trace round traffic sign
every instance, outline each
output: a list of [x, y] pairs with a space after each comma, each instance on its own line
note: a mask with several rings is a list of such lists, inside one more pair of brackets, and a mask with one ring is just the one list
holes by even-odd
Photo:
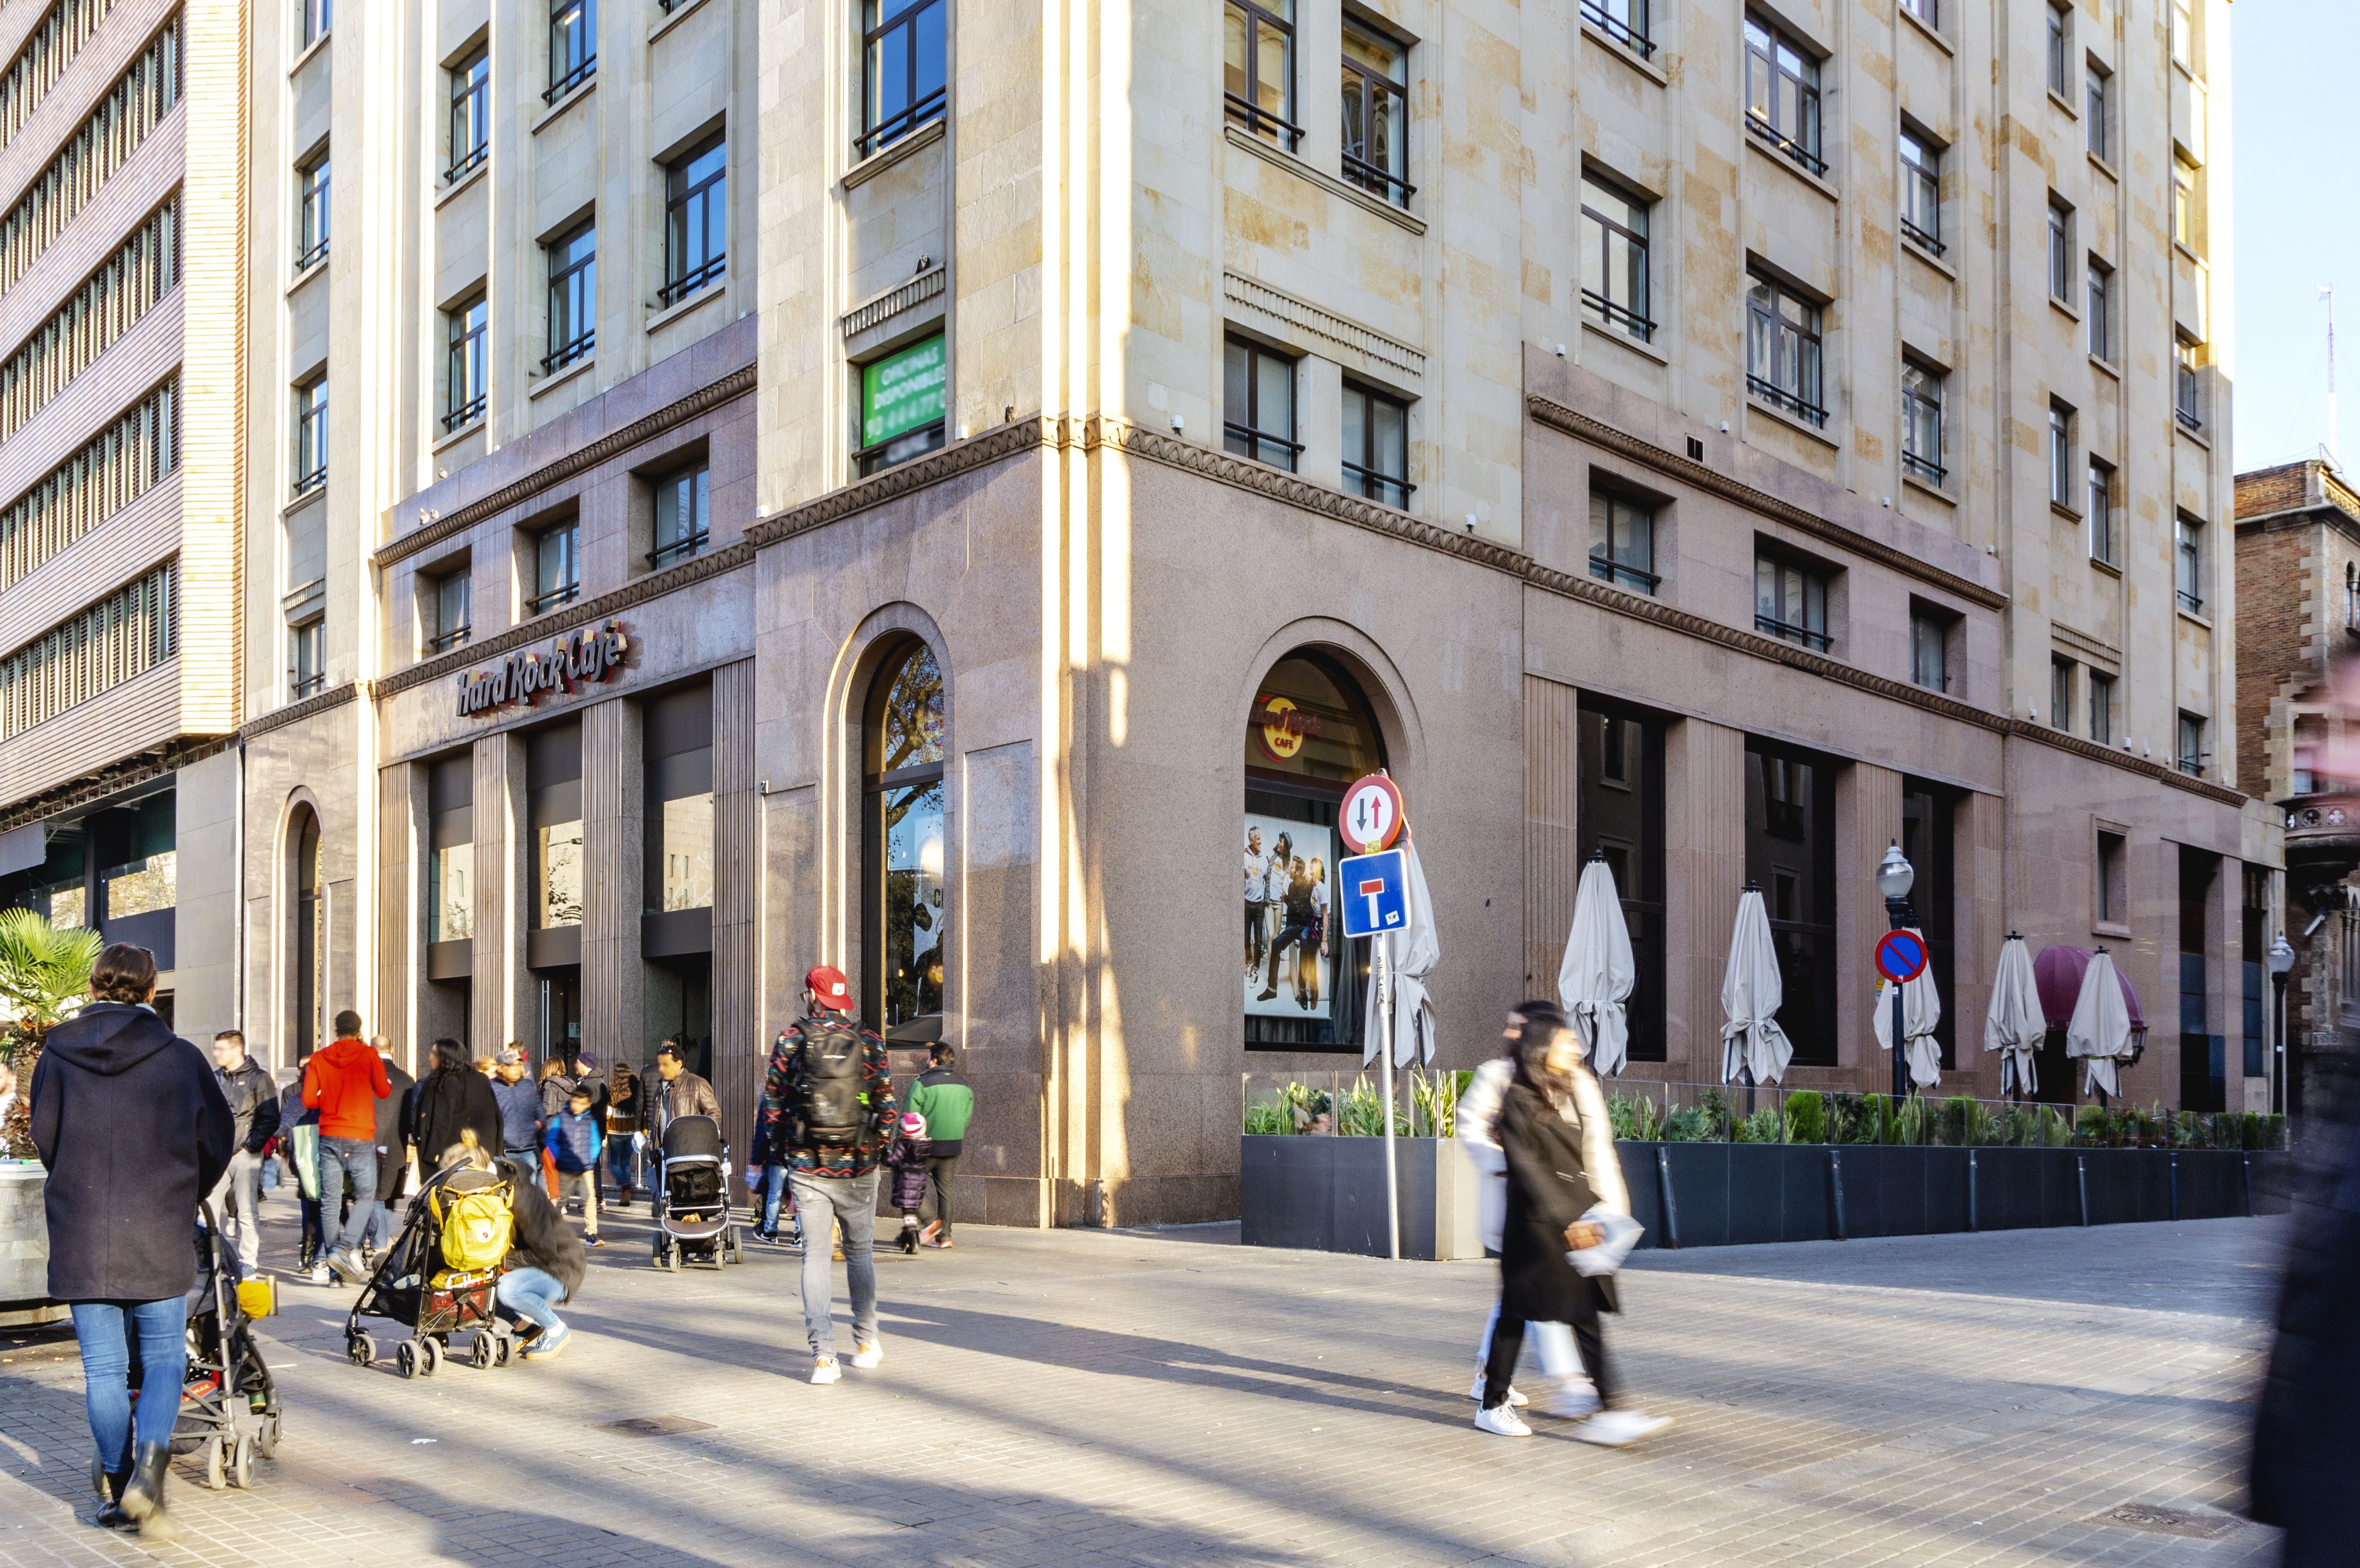
[[1885, 978], [1898, 985], [1913, 980], [1924, 972], [1928, 963], [1928, 951], [1924, 940], [1912, 931], [1897, 930], [1887, 932], [1879, 942], [1875, 951], [1876, 967]]
[[1391, 846], [1401, 829], [1405, 812], [1399, 789], [1386, 774], [1371, 774], [1356, 780], [1346, 791], [1338, 823], [1349, 845], [1360, 854], [1372, 854]]

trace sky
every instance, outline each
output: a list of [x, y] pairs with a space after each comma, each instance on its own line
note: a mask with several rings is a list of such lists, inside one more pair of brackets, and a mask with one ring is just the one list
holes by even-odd
[[2350, 178], [2360, 166], [2360, 4], [2353, 0], [2237, 0], [2229, 9], [2232, 20], [2232, 111], [2234, 164], [2234, 465], [2242, 472], [2310, 456], [2327, 442], [2327, 305], [2318, 294], [2322, 285], [2336, 285], [2339, 455], [2347, 471], [2360, 470], [2360, 188]]

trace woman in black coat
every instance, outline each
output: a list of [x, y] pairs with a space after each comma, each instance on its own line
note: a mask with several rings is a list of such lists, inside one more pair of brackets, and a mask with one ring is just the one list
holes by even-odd
[[2351, 1563], [2360, 1528], [2360, 1495], [2350, 1483], [2360, 1471], [2360, 1133], [2349, 1126], [2327, 1129], [2332, 1157], [2303, 1181], [2291, 1208], [2275, 1342], [2260, 1399], [2250, 1460], [2250, 1514], [2256, 1519], [2285, 1529], [2281, 1568], [2321, 1568]]
[[[49, 1032], [29, 1089], [31, 1132], [48, 1175], [45, 1192], [50, 1296], [71, 1306], [82, 1353], [88, 1414], [107, 1494], [100, 1523], [137, 1523], [145, 1537], [171, 1539], [162, 1498], [185, 1369], [186, 1295], [196, 1280], [195, 1227], [201, 1202], [228, 1169], [235, 1143], [235, 1118], [210, 1061], [149, 1010], [158, 972], [152, 953], [130, 944], [113, 944], [102, 952], [90, 981], [94, 1002]], [[143, 1377], [136, 1415], [128, 1391], [129, 1338], [137, 1338]]]
[[470, 1065], [462, 1045], [445, 1038], [433, 1042], [433, 1070], [418, 1083], [411, 1097], [412, 1110], [405, 1136], [418, 1149], [421, 1170], [439, 1169], [448, 1149], [462, 1142], [461, 1130], [473, 1129], [479, 1147], [495, 1151], [502, 1148], [500, 1111], [488, 1081]]

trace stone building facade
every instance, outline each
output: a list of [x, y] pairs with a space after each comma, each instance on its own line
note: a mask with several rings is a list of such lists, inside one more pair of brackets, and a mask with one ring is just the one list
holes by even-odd
[[[311, 55], [257, 19], [253, 82], [287, 81], [299, 106], [254, 145], [253, 362], [251, 480], [246, 654], [246, 997], [285, 1063], [346, 995], [408, 1049], [439, 1035], [638, 1059], [667, 1034], [694, 1041], [742, 1146], [761, 1052], [814, 962], [841, 964], [890, 1040], [956, 1043], [984, 1106], [961, 1175], [977, 1213], [1009, 1223], [1149, 1223], [1232, 1214], [1245, 1085], [1357, 1066], [1364, 960], [1335, 924], [1340, 786], [1381, 766], [1403, 786], [1442, 935], [1433, 988], [1445, 1063], [1479, 1060], [1510, 1002], [1552, 987], [1583, 862], [1614, 866], [1641, 955], [1631, 1078], [1682, 1084], [1719, 1076], [1721, 972], [1741, 888], [1764, 887], [1785, 962], [1795, 1086], [1878, 1087], [1888, 1076], [1869, 1026], [1874, 865], [1890, 841], [1908, 849], [1950, 1021], [1946, 1088], [1996, 1094], [1980, 1023], [2002, 937], [2114, 948], [2154, 1028], [2125, 1094], [2190, 1106], [2253, 1105], [2241, 933], [2276, 898], [2278, 828], [2238, 787], [2228, 534], [2226, 0], [2015, 7], [1586, 4], [1513, 15], [1433, 0], [1148, 1], [1084, 13], [952, 0], [798, 11], [748, 0], [600, 8], [591, 71], [569, 9], [458, 1], [353, 12]], [[333, 198], [362, 242], [285, 281], [322, 137], [369, 171]], [[271, 662], [317, 611], [325, 630], [315, 691]], [[332, 408], [318, 485], [300, 444], [321, 386]], [[450, 145], [483, 81], [486, 158]], [[585, 294], [582, 224], [607, 239]]]

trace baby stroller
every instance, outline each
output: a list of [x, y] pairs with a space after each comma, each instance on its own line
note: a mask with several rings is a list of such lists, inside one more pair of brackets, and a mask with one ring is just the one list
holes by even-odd
[[727, 1150], [717, 1123], [708, 1116], [681, 1116], [665, 1127], [659, 1148], [659, 1181], [661, 1195], [652, 1261], [656, 1267], [675, 1272], [683, 1261], [708, 1262], [717, 1269], [742, 1260], [742, 1249], [728, 1209]]
[[[199, 1276], [187, 1296], [187, 1370], [170, 1448], [176, 1456], [202, 1453], [207, 1486], [217, 1490], [228, 1486], [250, 1487], [254, 1458], [274, 1459], [280, 1434], [280, 1409], [267, 1360], [256, 1337], [210, 1203], [193, 1235]], [[242, 1430], [236, 1418], [241, 1408], [257, 1421], [250, 1430]], [[104, 1474], [93, 1465], [93, 1487], [104, 1488]]]
[[456, 1205], [469, 1193], [493, 1193], [504, 1210], [511, 1174], [505, 1166], [484, 1171], [463, 1164], [438, 1172], [425, 1181], [408, 1206], [402, 1229], [379, 1262], [352, 1308], [345, 1332], [347, 1359], [358, 1367], [371, 1365], [378, 1354], [375, 1339], [361, 1324], [365, 1316], [385, 1317], [410, 1332], [395, 1347], [396, 1370], [405, 1378], [434, 1375], [446, 1360], [452, 1333], [473, 1330], [466, 1358], [478, 1370], [510, 1363], [516, 1345], [514, 1334], [496, 1310], [495, 1285], [501, 1269], [498, 1260], [464, 1269], [451, 1266], [443, 1243], [444, 1219], [464, 1223]]

